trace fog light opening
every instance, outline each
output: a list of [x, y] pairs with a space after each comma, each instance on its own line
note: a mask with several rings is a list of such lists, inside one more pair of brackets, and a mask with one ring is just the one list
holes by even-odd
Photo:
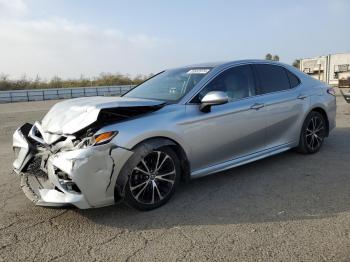
[[80, 194], [81, 192], [81, 190], [79, 188], [74, 182], [65, 180], [59, 179], [59, 182], [63, 189], [68, 192], [71, 193], [76, 193]]
[[76, 193], [80, 194], [81, 192], [81, 191], [78, 186], [74, 183], [67, 173], [58, 168], [59, 167], [54, 166], [54, 171], [63, 190], [70, 193]]
[[70, 181], [72, 180], [67, 173], [56, 167], [54, 167], [54, 171], [57, 177], [62, 180], [66, 180]]

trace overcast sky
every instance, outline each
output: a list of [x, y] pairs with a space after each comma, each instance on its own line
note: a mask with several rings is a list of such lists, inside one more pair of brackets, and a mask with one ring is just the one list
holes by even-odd
[[218, 61], [252, 58], [264, 58], [266, 53], [278, 54], [283, 62], [290, 63], [296, 58], [343, 52], [350, 52], [350, 0], [330, 0], [256, 1], [244, 0], [237, 1], [223, 0], [178, 0], [174, 1], [152, 0], [103, 1], [77, 0], [0, 0], [0, 72], [9, 75], [13, 78], [25, 75], [32, 77], [39, 76], [48, 79], [56, 75], [65, 78], [78, 77], [82, 74], [87, 77], [95, 76], [102, 72], [113, 72], [128, 73], [132, 75], [154, 73], [166, 68], [199, 62]]

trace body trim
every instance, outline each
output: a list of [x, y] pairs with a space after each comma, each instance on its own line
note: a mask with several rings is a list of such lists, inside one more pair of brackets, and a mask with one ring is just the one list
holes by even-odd
[[191, 178], [197, 178], [209, 175], [215, 173], [219, 172], [249, 163], [261, 159], [280, 153], [288, 150], [294, 147], [296, 142], [289, 142], [289, 143], [281, 145], [267, 149], [254, 153], [244, 156], [230, 160], [211, 166], [198, 170], [192, 172], [191, 174]]

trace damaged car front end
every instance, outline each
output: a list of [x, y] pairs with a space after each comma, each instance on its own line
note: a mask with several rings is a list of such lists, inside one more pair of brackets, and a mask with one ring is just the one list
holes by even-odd
[[82, 98], [64, 101], [57, 104], [48, 112], [41, 122], [36, 122], [32, 125], [27, 123], [16, 130], [13, 136], [13, 147], [15, 158], [13, 165], [14, 172], [21, 176], [21, 186], [26, 196], [38, 205], [43, 206], [58, 206], [73, 205], [82, 209], [105, 206], [115, 203], [115, 186], [117, 177], [122, 167], [133, 153], [131, 150], [117, 146], [112, 140], [117, 136], [118, 131], [99, 132], [100, 129], [108, 124], [123, 121], [160, 108], [162, 103], [133, 99], [126, 102], [116, 98], [106, 98], [96, 97], [93, 103], [91, 98]]

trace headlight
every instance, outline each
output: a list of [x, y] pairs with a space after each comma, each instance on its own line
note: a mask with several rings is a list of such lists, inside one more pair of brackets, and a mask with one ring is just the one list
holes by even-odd
[[95, 146], [95, 145], [99, 145], [107, 143], [113, 139], [118, 133], [119, 132], [113, 131], [109, 132], [107, 132], [96, 135], [93, 136], [90, 141], [90, 145]]

